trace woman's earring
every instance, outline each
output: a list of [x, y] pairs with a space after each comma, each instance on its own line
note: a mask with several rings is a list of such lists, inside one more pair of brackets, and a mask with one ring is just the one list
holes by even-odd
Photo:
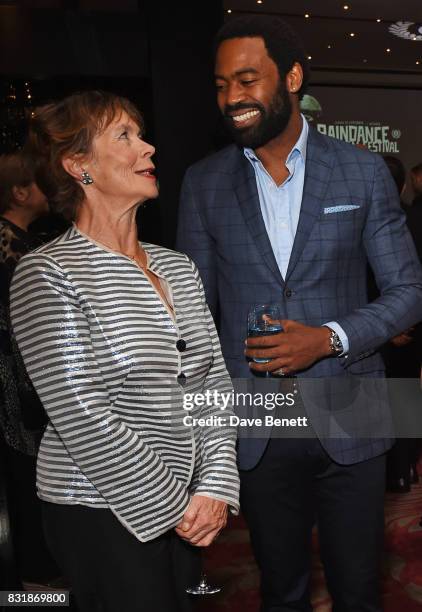
[[84, 171], [82, 173], [82, 177], [81, 182], [85, 185], [89, 185], [93, 183], [94, 182], [88, 172]]

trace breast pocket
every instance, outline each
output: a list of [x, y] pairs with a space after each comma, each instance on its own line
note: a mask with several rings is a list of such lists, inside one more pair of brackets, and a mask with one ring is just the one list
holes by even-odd
[[362, 237], [365, 224], [365, 214], [363, 208], [357, 209], [328, 213], [322, 211], [314, 224], [306, 246], [306, 254], [308, 259], [321, 266], [321, 271], [328, 274], [334, 265], [343, 274], [351, 274], [350, 265], [356, 265], [362, 254]]
[[342, 223], [354, 221], [362, 219], [364, 214], [363, 208], [360, 207], [351, 209], [344, 206], [340, 206], [336, 207], [325, 207], [322, 211], [318, 218], [319, 222], [326, 223]]

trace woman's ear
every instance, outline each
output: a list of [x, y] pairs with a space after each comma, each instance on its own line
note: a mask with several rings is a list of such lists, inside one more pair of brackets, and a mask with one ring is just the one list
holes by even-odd
[[74, 156], [63, 158], [62, 161], [62, 165], [65, 171], [77, 181], [82, 181], [82, 174], [85, 170], [83, 163], [83, 157], [76, 155], [72, 155]]

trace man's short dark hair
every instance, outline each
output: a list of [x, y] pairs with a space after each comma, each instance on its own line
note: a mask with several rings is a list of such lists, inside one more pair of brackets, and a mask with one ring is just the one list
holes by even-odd
[[215, 53], [222, 42], [229, 39], [248, 37], [259, 37], [263, 39], [268, 54], [278, 67], [280, 77], [283, 81], [286, 75], [296, 62], [301, 65], [303, 72], [303, 84], [298, 92], [300, 100], [306, 92], [309, 79], [309, 65], [305, 48], [301, 39], [292, 27], [281, 18], [263, 15], [246, 15], [229, 20], [221, 27], [216, 36], [215, 43]]
[[405, 168], [403, 164], [399, 158], [392, 156], [383, 156], [385, 162], [388, 168], [397, 187], [399, 195], [400, 195], [403, 189], [405, 183], [406, 177], [406, 173]]

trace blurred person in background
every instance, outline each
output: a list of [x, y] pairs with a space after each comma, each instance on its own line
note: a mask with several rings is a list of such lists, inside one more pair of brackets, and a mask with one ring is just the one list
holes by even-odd
[[[418, 379], [420, 375], [422, 352], [422, 345], [420, 339], [421, 323], [394, 337], [382, 350], [382, 354], [386, 367], [386, 373], [389, 378], [400, 379]], [[387, 455], [387, 491], [398, 493], [406, 493], [410, 491], [412, 484], [416, 484], [419, 480], [417, 466], [420, 443], [418, 439], [408, 438], [397, 438], [396, 443]], [[412, 222], [411, 218], [413, 206], [404, 205], [401, 197], [405, 190], [406, 178], [405, 167], [399, 158], [392, 156], [384, 156], [384, 160], [395, 182], [402, 204], [407, 216], [407, 224], [415, 242], [416, 249], [420, 250], [421, 246], [417, 241], [417, 237], [412, 228]], [[414, 384], [407, 382], [403, 384], [395, 383], [391, 389], [393, 405], [398, 411], [405, 401], [410, 406], [417, 406], [420, 394], [419, 383]], [[415, 185], [415, 181], [412, 170], [411, 174], [413, 187]], [[422, 212], [422, 200], [420, 207]]]
[[406, 171], [404, 166], [402, 162], [399, 158], [393, 156], [385, 155], [383, 158], [388, 168], [395, 183], [400, 197], [400, 201], [403, 208], [407, 210], [407, 207], [402, 200], [402, 196], [406, 188]]
[[415, 242], [419, 258], [422, 262], [422, 163], [420, 163], [412, 168], [410, 174], [411, 182], [414, 194], [414, 198], [408, 212], [408, 226]]
[[55, 579], [59, 571], [48, 550], [42, 532], [40, 504], [36, 494], [35, 482], [36, 456], [46, 420], [45, 414], [38, 397], [28, 377], [11, 331], [9, 316], [9, 288], [16, 265], [21, 257], [41, 244], [40, 239], [28, 230], [30, 224], [48, 213], [48, 200], [35, 181], [35, 169], [32, 159], [20, 152], [0, 156], [0, 446], [1, 458], [6, 465], [8, 500], [10, 508], [13, 540], [20, 578], [26, 586], [36, 583], [44, 585]]

